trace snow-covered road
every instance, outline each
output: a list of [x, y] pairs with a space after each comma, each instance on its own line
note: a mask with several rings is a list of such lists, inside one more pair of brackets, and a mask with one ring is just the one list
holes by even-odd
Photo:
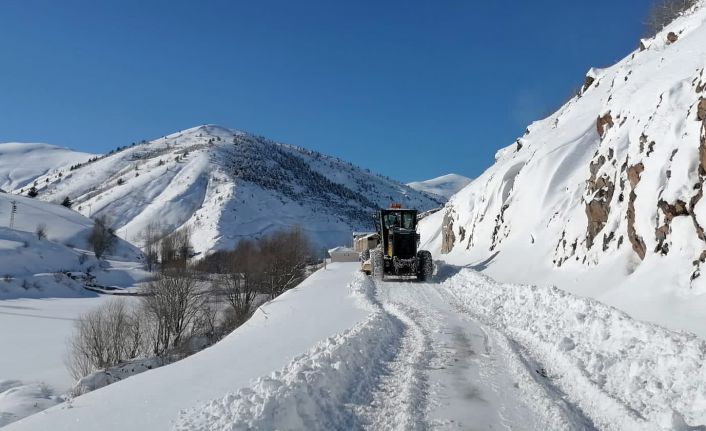
[[[371, 408], [372, 429], [538, 429], [567, 428], [569, 421], [560, 421], [562, 426], [543, 412], [539, 415], [529, 404], [527, 394], [543, 396], [543, 389], [534, 380], [532, 373], [512, 350], [507, 340], [499, 333], [474, 321], [461, 309], [454, 306], [454, 299], [444, 285], [409, 282], [386, 281], [377, 283], [377, 297], [385, 311], [404, 324], [403, 341], [390, 367], [392, 373], [382, 378], [374, 399], [379, 402]], [[407, 413], [395, 416], [395, 412]]]
[[473, 320], [445, 283], [422, 283], [402, 281], [376, 282], [358, 273], [351, 285], [354, 295], [368, 304], [369, 316], [353, 328], [320, 343], [311, 351], [296, 358], [285, 368], [237, 392], [181, 413], [176, 428], [180, 430], [272, 429], [345, 430], [503, 429], [536, 430], [594, 429], [594, 425], [547, 383], [541, 367], [519, 354], [511, 341], [498, 331]]

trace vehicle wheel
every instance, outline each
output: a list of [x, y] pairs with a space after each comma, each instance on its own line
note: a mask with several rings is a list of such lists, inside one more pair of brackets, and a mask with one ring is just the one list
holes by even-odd
[[417, 254], [417, 279], [420, 281], [429, 281], [433, 274], [433, 263], [432, 256], [430, 252], [426, 250], [420, 250]]
[[372, 271], [372, 274], [375, 279], [381, 280], [383, 279], [384, 267], [383, 253], [381, 248], [378, 248], [370, 250], [370, 255]]

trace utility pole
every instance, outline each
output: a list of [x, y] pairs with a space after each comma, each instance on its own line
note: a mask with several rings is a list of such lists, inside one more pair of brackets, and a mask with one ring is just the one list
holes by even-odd
[[9, 226], [11, 230], [12, 228], [13, 230], [14, 226], [15, 215], [17, 211], [17, 204], [15, 200], [13, 200], [12, 202], [11, 200], [11, 205], [10, 224]]

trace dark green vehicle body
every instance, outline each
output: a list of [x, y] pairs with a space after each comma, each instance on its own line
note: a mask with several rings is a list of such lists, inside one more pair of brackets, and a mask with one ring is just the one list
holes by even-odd
[[418, 249], [421, 237], [417, 231], [417, 210], [393, 207], [388, 209], [381, 209], [376, 216], [377, 230], [380, 236], [380, 243], [377, 249], [371, 251], [373, 274], [375, 278], [381, 279], [386, 275], [404, 277], [415, 277], [420, 280], [425, 281], [431, 277], [433, 270], [433, 264], [431, 260], [431, 254], [427, 251]]

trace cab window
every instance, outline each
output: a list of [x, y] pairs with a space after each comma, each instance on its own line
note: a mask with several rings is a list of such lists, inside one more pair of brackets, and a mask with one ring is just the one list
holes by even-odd
[[402, 216], [402, 227], [405, 229], [411, 229], [409, 230], [415, 229], [415, 218], [413, 213], [403, 213]]

